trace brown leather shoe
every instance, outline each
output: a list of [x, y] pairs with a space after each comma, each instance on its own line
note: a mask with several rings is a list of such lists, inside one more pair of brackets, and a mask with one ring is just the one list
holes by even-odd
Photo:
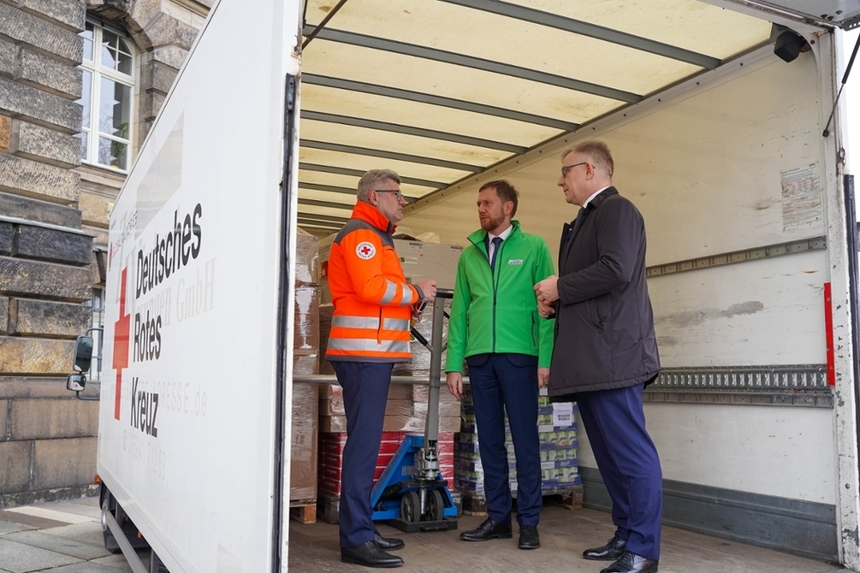
[[629, 551], [625, 551], [623, 555], [614, 563], [608, 567], [603, 569], [600, 573], [657, 573], [658, 569], [658, 561], [649, 559], [635, 554]]
[[583, 558], [591, 560], [598, 560], [613, 561], [619, 559], [625, 552], [627, 541], [615, 535], [603, 546], [595, 548], [587, 549], [583, 552]]
[[488, 518], [476, 529], [462, 532], [460, 535], [461, 540], [474, 542], [490, 540], [496, 538], [512, 538], [512, 532], [510, 524], [494, 522], [492, 519]]

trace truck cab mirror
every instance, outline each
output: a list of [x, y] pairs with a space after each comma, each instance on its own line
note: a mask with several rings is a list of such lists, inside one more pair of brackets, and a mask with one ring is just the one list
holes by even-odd
[[71, 391], [80, 392], [85, 389], [86, 381], [84, 374], [72, 374], [67, 376], [67, 381], [66, 385], [67, 389]]
[[73, 366], [75, 371], [80, 372], [85, 372], [89, 371], [92, 359], [93, 347], [93, 338], [89, 336], [79, 336], [76, 341], [74, 362]]

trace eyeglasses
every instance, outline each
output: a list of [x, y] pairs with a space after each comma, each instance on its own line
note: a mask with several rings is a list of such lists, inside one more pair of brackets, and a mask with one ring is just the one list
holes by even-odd
[[404, 196], [400, 190], [374, 190], [375, 192], [380, 193], [394, 193], [397, 201], [400, 201], [404, 199]]
[[582, 165], [586, 165], [589, 163], [587, 162], [581, 162], [572, 165], [566, 166], [562, 166], [561, 169], [562, 178], [566, 176], [567, 171], [578, 166]]

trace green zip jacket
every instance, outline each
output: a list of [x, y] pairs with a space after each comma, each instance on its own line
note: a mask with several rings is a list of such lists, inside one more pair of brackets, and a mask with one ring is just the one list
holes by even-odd
[[502, 242], [497, 253], [494, 273], [490, 269], [486, 243], [487, 232], [480, 229], [467, 237], [471, 243], [460, 256], [448, 330], [446, 372], [463, 372], [463, 359], [474, 355], [488, 353], [515, 353], [538, 356], [538, 367], [549, 367], [551, 362], [555, 319], [542, 319], [538, 313], [534, 284], [555, 273], [548, 245], [541, 237], [521, 232], [518, 221], [512, 221], [513, 229], [507, 239]]

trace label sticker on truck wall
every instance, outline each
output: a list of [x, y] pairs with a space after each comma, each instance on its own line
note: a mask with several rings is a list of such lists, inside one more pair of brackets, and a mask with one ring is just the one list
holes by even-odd
[[372, 243], [364, 241], [358, 244], [356, 248], [356, 253], [358, 257], [364, 260], [368, 260], [374, 257], [376, 253], [376, 248]]

